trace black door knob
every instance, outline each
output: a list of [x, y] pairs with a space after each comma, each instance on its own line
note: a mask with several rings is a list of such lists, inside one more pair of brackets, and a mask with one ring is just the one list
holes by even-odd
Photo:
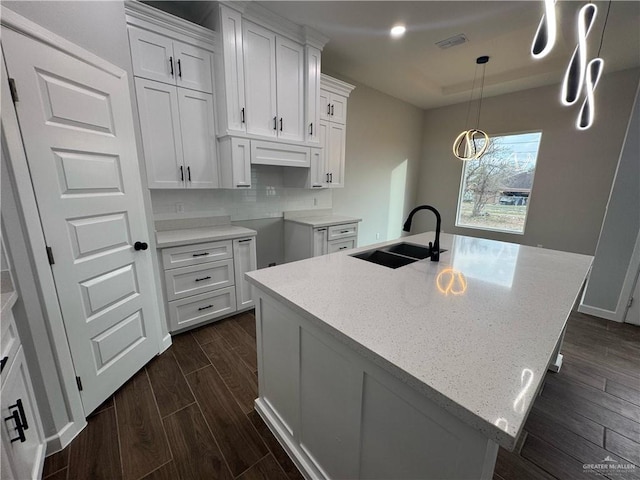
[[134, 248], [136, 251], [141, 250], [147, 250], [148, 248], [148, 244], [144, 242], [142, 242], [136, 241], [134, 244]]

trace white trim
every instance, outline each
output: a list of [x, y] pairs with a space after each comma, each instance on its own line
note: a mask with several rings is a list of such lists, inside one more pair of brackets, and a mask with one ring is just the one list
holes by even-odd
[[[24, 149], [16, 112], [11, 99], [3, 54], [1, 58], [4, 77], [1, 83], [1, 100], [4, 107], [2, 111], [2, 134], [9, 157], [6, 159], [8, 168], [12, 170], [16, 195], [19, 199], [22, 212], [22, 226], [19, 220], [12, 225], [16, 228], [24, 228], [28, 248], [32, 254], [32, 264], [41, 294], [42, 307], [46, 317], [51, 351], [56, 360], [56, 369], [61, 382], [60, 387], [65, 398], [68, 419], [72, 424], [59, 431], [58, 435], [67, 427], [71, 433], [63, 438], [70, 440], [86, 426], [85, 415], [80, 395], [76, 385], [75, 372], [63, 322], [52, 272], [46, 254], [46, 244]], [[29, 318], [29, 322], [36, 322], [34, 318]], [[37, 30], [41, 32], [42, 28], [38, 26]], [[39, 398], [40, 403], [46, 399]], [[34, 359], [39, 363], [41, 358]]]
[[120, 78], [127, 74], [125, 71], [92, 53], [65, 39], [45, 29], [41, 26], [19, 15], [6, 7], [3, 7], [0, 23], [4, 26], [38, 41], [116, 77]]
[[579, 304], [581, 305], [577, 308], [579, 312], [609, 320], [620, 322], [618, 318], [616, 312], [595, 307], [583, 304]]
[[156, 33], [160, 33], [173, 39], [209, 50], [214, 51], [217, 44], [218, 34], [212, 30], [195, 24], [135, 0], [127, 0], [125, 3], [125, 16], [127, 24], [142, 28]]
[[353, 89], [355, 89], [355, 86], [325, 74], [321, 74], [321, 81], [320, 88], [327, 91], [348, 97]]
[[[617, 321], [624, 323], [628, 308], [628, 303], [633, 294], [636, 279], [640, 270], [640, 230], [636, 239], [634, 248], [623, 284], [616, 308]], [[640, 299], [636, 299], [633, 301], [640, 301]]]

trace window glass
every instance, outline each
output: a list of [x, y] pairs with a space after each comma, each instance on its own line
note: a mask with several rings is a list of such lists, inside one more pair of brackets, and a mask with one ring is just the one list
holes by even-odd
[[490, 143], [486, 153], [478, 159], [465, 161], [463, 170], [456, 222], [457, 226], [524, 234], [528, 207], [533, 184], [538, 151], [542, 132], [533, 132], [513, 135], [497, 135], [490, 138]]

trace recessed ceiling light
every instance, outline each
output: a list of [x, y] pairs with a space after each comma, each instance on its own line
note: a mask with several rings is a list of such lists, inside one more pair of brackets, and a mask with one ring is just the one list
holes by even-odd
[[390, 33], [391, 37], [396, 38], [398, 38], [404, 35], [406, 31], [406, 27], [403, 25], [397, 25], [392, 28], [391, 27]]

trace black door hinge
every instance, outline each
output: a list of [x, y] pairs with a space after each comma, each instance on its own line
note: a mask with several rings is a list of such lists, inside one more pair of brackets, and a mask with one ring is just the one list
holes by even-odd
[[83, 391], [83, 387], [82, 385], [81, 378], [78, 376], [76, 376], [76, 381], [79, 391]]
[[19, 101], [19, 99], [15, 82], [15, 79], [11, 78], [9, 78], [9, 83], [10, 91], [12, 98], [13, 102], [15, 103]]
[[48, 259], [50, 265], [54, 265], [55, 263], [54, 257], [53, 254], [51, 247], [47, 246], [46, 249], [46, 251]]

